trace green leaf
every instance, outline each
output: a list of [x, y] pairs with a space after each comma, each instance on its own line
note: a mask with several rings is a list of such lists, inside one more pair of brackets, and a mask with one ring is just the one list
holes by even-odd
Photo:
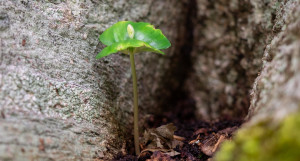
[[96, 59], [103, 58], [101, 57], [107, 56], [111, 54], [116, 53], [119, 51], [120, 51], [126, 54], [129, 54], [129, 49], [132, 48], [133, 48], [135, 54], [136, 53], [146, 51], [147, 51], [153, 52], [165, 55], [164, 54], [163, 52], [151, 46], [147, 43], [139, 40], [131, 39], [129, 40], [127, 40], [120, 42], [112, 44], [112, 45], [105, 48], [96, 56]]
[[129, 39], [127, 31], [127, 27], [129, 23], [129, 21], [121, 21], [116, 23], [109, 28], [104, 31], [100, 36], [99, 38], [102, 43], [108, 46], [109, 46], [115, 43], [127, 40]]
[[168, 39], [162, 34], [161, 30], [157, 29], [154, 28], [154, 26], [149, 24], [150, 23], [139, 22], [138, 23], [134, 23], [133, 26], [135, 30], [135, 39], [140, 40], [146, 42], [150, 45], [157, 49], [165, 49], [171, 46], [171, 45]]
[[[140, 53], [138, 52], [148, 51], [163, 54], [165, 54], [159, 50], [161, 49], [165, 49], [171, 46], [169, 40], [162, 34], [161, 30], [155, 28], [151, 24], [143, 22], [121, 21], [113, 25], [102, 33], [99, 38], [102, 43], [108, 46], [99, 53], [96, 58], [101, 58], [108, 55], [115, 53], [119, 51], [125, 53], [129, 54], [129, 48], [132, 49], [134, 53]], [[134, 32], [133, 38], [131, 39], [128, 34], [127, 28], [129, 24], [134, 28]]]

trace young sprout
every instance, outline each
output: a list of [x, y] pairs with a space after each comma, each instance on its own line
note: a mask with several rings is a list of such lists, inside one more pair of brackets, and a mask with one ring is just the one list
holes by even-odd
[[165, 49], [171, 46], [169, 40], [162, 34], [161, 30], [155, 28], [151, 24], [143, 22], [121, 21], [113, 25], [102, 33], [99, 38], [101, 42], [107, 46], [95, 57], [98, 59], [107, 56], [114, 53], [121, 52], [130, 55], [130, 59], [132, 75], [133, 84], [134, 108], [134, 134], [135, 152], [138, 156], [140, 152], [139, 145], [138, 117], [138, 98], [137, 83], [134, 56], [135, 53], [144, 52], [149, 51], [147, 52], [151, 52], [158, 53], [164, 55], [164, 53], [159, 49]]

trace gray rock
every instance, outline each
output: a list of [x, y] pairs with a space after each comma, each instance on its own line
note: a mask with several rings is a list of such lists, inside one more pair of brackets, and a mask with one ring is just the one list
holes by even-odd
[[215, 1], [203, 0], [197, 0], [197, 15], [194, 23], [195, 27], [194, 32], [194, 44], [192, 52], [192, 63], [194, 72], [190, 74], [185, 83], [185, 89], [189, 92], [191, 97], [195, 100], [197, 111], [195, 112], [199, 118], [210, 119], [215, 119], [225, 116], [243, 118], [247, 116], [251, 98], [250, 94], [252, 90], [255, 80], [265, 64], [265, 60], [271, 60], [273, 56], [268, 55], [271, 42], [277, 40], [273, 37], [280, 33], [282, 29], [286, 24], [293, 7], [299, 1], [288, 1], [284, 3], [280, 1], [271, 1], [261, 2], [263, 1], [233, 0], [228, 1], [220, 0]]
[[[99, 34], [114, 23], [122, 20], [143, 21], [149, 22], [160, 28], [171, 41], [175, 42], [180, 15], [181, 2], [148, 0], [121, 1], [69, 0], [44, 0], [40, 1], [30, 0], [0, 0], [0, 110], [1, 114], [0, 127], [0, 160], [89, 160], [93, 158], [111, 158], [113, 154], [119, 152], [124, 142], [124, 137], [131, 137], [132, 107], [130, 65], [128, 56], [119, 54], [112, 55], [96, 61], [95, 56], [104, 46], [99, 43], [98, 38]], [[169, 67], [163, 64], [168, 63], [174, 49], [166, 51], [169, 56], [163, 57], [155, 54], [143, 53], [136, 56], [136, 62], [140, 92], [140, 111], [150, 109], [157, 100], [153, 98], [162, 87], [159, 83], [164, 72]]]
[[252, 3], [254, 7], [252, 16], [260, 28], [265, 30], [264, 35], [266, 44], [262, 60], [262, 69], [259, 75], [255, 80], [251, 94], [251, 105], [246, 120], [248, 121], [237, 132], [235, 137], [229, 142], [225, 143], [217, 154], [214, 160], [219, 161], [224, 161], [255, 160], [259, 161], [270, 160], [299, 160], [299, 156], [297, 150], [300, 146], [298, 136], [299, 132], [300, 98], [300, 34], [299, 30], [300, 18], [300, 1], [296, 0], [281, 1], [277, 0], [265, 1], [254, 0]]
[[228, 1], [220, 0], [215, 1], [205, 0], [197, 0], [198, 9], [195, 25], [194, 37], [195, 44], [192, 52], [194, 73], [191, 73], [185, 84], [187, 90], [196, 102], [197, 112], [198, 117], [203, 119], [215, 119], [224, 116], [230, 116], [242, 118], [247, 115], [250, 99], [249, 94], [255, 79], [262, 66], [261, 58], [263, 57], [263, 52], [265, 45], [265, 36], [267, 35], [262, 32], [269, 32], [261, 29], [256, 22], [256, 18], [252, 17], [252, 5], [250, 1], [246, 0], [232, 0]]
[[[251, 94], [251, 104], [247, 118], [251, 120], [250, 123], [256, 123], [261, 121], [261, 119], [270, 119], [275, 122], [279, 122], [284, 118], [300, 110], [299, 102], [300, 100], [300, 91], [299, 87], [300, 79], [300, 48], [299, 50], [300, 43], [299, 26], [300, 20], [299, 16], [300, 12], [300, 2], [291, 0], [284, 3], [280, 3], [276, 0], [269, 2], [269, 5], [277, 8], [275, 14], [276, 19], [272, 22], [272, 28], [277, 31], [270, 36], [272, 38], [266, 46], [264, 51], [263, 62], [263, 68], [260, 74], [256, 79]], [[261, 9], [261, 14], [268, 14], [270, 11]], [[269, 23], [265, 23], [264, 26], [270, 25]], [[255, 3], [260, 4], [260, 1]]]

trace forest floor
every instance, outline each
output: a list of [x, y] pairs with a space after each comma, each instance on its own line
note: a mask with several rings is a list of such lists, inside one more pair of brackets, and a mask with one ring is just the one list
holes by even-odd
[[[142, 137], [141, 148], [141, 153], [138, 157], [131, 154], [134, 150], [132, 147], [126, 150], [116, 156], [114, 160], [117, 161], [132, 161], [136, 160], [143, 161], [177, 161], [175, 160], [184, 161], [209, 161], [217, 150], [223, 141], [231, 139], [233, 133], [240, 127], [243, 122], [243, 119], [224, 118], [213, 121], [196, 120], [192, 113], [182, 111], [181, 114], [184, 113], [184, 115], [177, 114], [173, 112], [166, 112], [159, 116], [151, 116], [147, 118], [144, 127], [146, 129]], [[180, 108], [184, 110], [189, 108]]]

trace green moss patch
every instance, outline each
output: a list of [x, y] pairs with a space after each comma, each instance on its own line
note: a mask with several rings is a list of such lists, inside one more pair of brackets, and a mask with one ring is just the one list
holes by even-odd
[[232, 141], [228, 141], [223, 144], [220, 150], [216, 155], [214, 159], [216, 161], [284, 161], [299, 161], [300, 157], [300, 151], [299, 153], [300, 145], [300, 113], [296, 113], [284, 119], [278, 126], [274, 126], [270, 121], [263, 122], [249, 128], [244, 128], [239, 130], [235, 137]]

